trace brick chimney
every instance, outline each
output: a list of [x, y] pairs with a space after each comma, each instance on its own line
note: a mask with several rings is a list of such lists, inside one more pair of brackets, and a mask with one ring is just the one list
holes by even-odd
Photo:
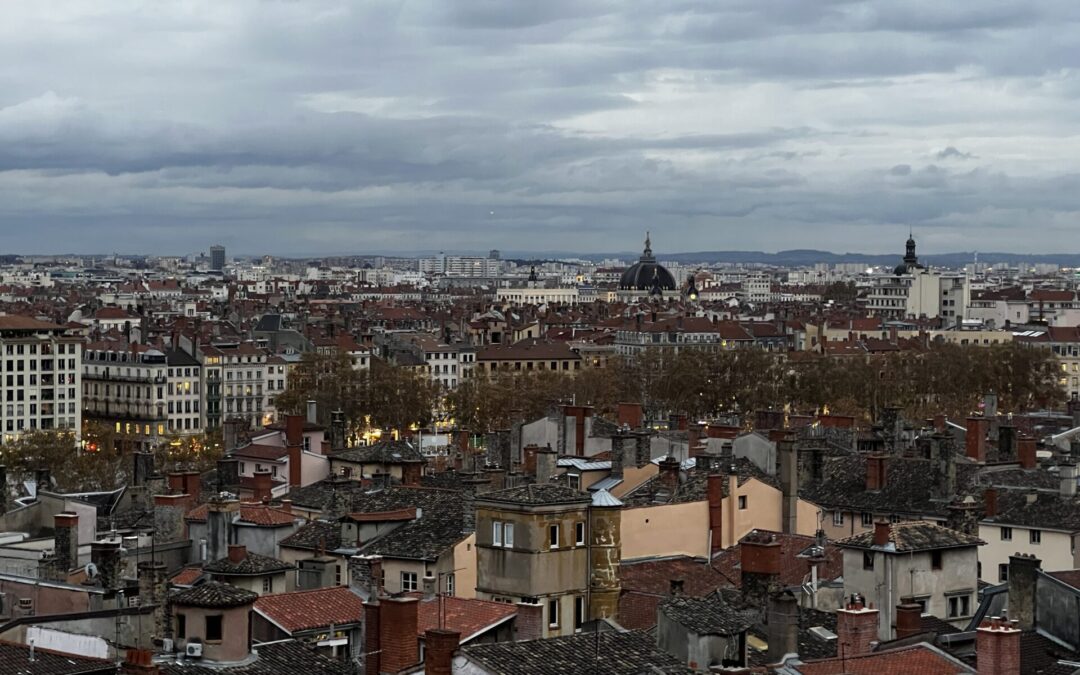
[[202, 492], [201, 475], [198, 471], [188, 471], [183, 473], [184, 487], [184, 493], [190, 495], [195, 503], [201, 503]]
[[402, 464], [402, 483], [404, 486], [415, 487], [420, 485], [422, 473], [423, 463], [419, 461], [412, 461]]
[[539, 602], [533, 603], [520, 602], [516, 604], [517, 612], [514, 631], [515, 635], [514, 639], [519, 642], [540, 639], [544, 637], [543, 612], [543, 606]]
[[363, 648], [365, 655], [365, 668], [364, 672], [373, 674], [382, 673], [381, 660], [382, 655], [381, 642], [381, 604], [376, 598], [363, 603], [364, 611], [364, 643]]
[[879, 616], [879, 610], [865, 607], [863, 599], [856, 594], [842, 609], [837, 610], [837, 628], [838, 644], [837, 656], [842, 659], [851, 658], [870, 653], [872, 649], [872, 644], [877, 640]]
[[887, 457], [882, 454], [873, 454], [866, 457], [866, 491], [879, 491], [885, 487], [886, 483], [886, 479]]
[[420, 662], [418, 634], [418, 599], [414, 597], [399, 597], [397, 598], [383, 598], [379, 600], [380, 614], [379, 624], [380, 630], [379, 642], [382, 652], [380, 662], [381, 672], [397, 673]]
[[983, 621], [976, 632], [977, 675], [1016, 675], [1020, 672], [1021, 632], [1016, 621], [1003, 620], [997, 616]]
[[255, 472], [253, 478], [253, 500], [260, 503], [268, 502], [271, 498], [272, 494], [272, 476], [269, 470]]
[[786, 534], [796, 534], [798, 522], [798, 457], [794, 439], [791, 434], [787, 434], [777, 445], [782, 504], [781, 514], [782, 518], [781, 531]]
[[933, 419], [933, 427], [935, 431], [941, 433], [945, 431], [947, 427], [947, 423], [948, 419], [946, 415], [942, 414], [936, 414]]
[[539, 448], [536, 444], [531, 444], [524, 447], [522, 451], [523, 457], [522, 471], [525, 475], [532, 476], [536, 475], [536, 459]]
[[978, 416], [973, 416], [966, 419], [965, 451], [967, 456], [973, 460], [979, 462], [984, 462], [986, 458], [986, 438], [988, 431], [990, 422], [989, 418]]
[[984, 490], [983, 496], [985, 509], [985, 516], [988, 518], [996, 517], [998, 510], [998, 494], [996, 488], [991, 487]]
[[67, 574], [77, 562], [78, 554], [78, 528], [79, 518], [77, 514], [65, 512], [54, 515], [54, 550], [55, 564], [58, 575], [62, 580], [66, 580]]
[[644, 430], [637, 433], [635, 439], [635, 466], [639, 468], [648, 465], [652, 459], [652, 450], [651, 445], [652, 435], [647, 431]]
[[436, 628], [427, 630], [425, 634], [425, 646], [424, 671], [425, 675], [452, 675], [452, 664], [454, 654], [460, 642], [460, 632]]
[[156, 675], [161, 672], [159, 666], [153, 662], [153, 651], [145, 649], [127, 649], [120, 671], [124, 675]]
[[786, 591], [770, 596], [768, 604], [768, 622], [767, 631], [768, 643], [767, 662], [773, 664], [782, 662], [785, 656], [789, 655], [798, 654], [798, 627], [799, 620], [798, 601], [792, 593]]
[[668, 456], [659, 463], [659, 482], [672, 492], [678, 488], [681, 463], [673, 457]]
[[619, 426], [625, 426], [632, 430], [641, 428], [643, 425], [643, 406], [639, 403], [618, 403], [618, 422]]
[[741, 573], [741, 585], [743, 593], [751, 605], [764, 608], [771, 586], [778, 580], [782, 567], [782, 547], [772, 534], [760, 533], [755, 530], [743, 538], [740, 543]]
[[230, 544], [228, 547], [228, 557], [229, 561], [235, 564], [238, 564], [244, 561], [247, 557], [247, 550], [245, 545], [240, 545]]
[[874, 525], [874, 531], [873, 544], [876, 546], [884, 546], [888, 544], [890, 540], [891, 530], [890, 524], [885, 521], [877, 521]]
[[896, 613], [896, 639], [902, 639], [923, 633], [921, 626], [921, 616], [922, 610], [921, 605], [910, 601], [910, 598], [905, 598], [906, 601], [897, 606]]
[[303, 432], [305, 421], [304, 417], [299, 415], [287, 415], [286, 420], [286, 444], [288, 452], [289, 472], [289, 485], [293, 487], [300, 487], [302, 480], [302, 472], [301, 468], [303, 445]]
[[168, 489], [171, 494], [181, 494], [185, 493], [185, 474], [182, 472], [171, 472], [167, 474], [167, 485]]
[[722, 534], [723, 530], [723, 511], [722, 507], [724, 486], [726, 475], [713, 473], [707, 476], [707, 497], [709, 512], [709, 522], [711, 545], [711, 553], [714, 554], [723, 548]]
[[1035, 469], [1037, 466], [1037, 457], [1036, 438], [1028, 436], [1021, 436], [1017, 442], [1017, 453], [1020, 466], [1025, 469]]

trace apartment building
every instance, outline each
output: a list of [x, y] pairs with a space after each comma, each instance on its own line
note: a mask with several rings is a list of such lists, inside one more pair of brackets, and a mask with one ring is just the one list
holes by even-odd
[[27, 317], [13, 316], [0, 316], [0, 353], [4, 354], [0, 361], [3, 404], [0, 412], [3, 428], [2, 441], [12, 440], [18, 433], [28, 430], [70, 429], [78, 433], [81, 428], [82, 412], [81, 382], [82, 354], [81, 339], [68, 333], [62, 326]]
[[246, 421], [250, 427], [257, 427], [272, 422], [267, 415], [269, 404], [267, 384], [270, 368], [268, 351], [250, 342], [214, 344], [215, 357], [220, 358], [222, 395], [222, 415], [224, 419], [240, 418]]
[[83, 366], [83, 387], [84, 413], [86, 417], [112, 427], [138, 450], [151, 450], [168, 431], [168, 417], [166, 403], [168, 361], [165, 353], [151, 346], [135, 343], [127, 345], [121, 342], [91, 342], [86, 345]]

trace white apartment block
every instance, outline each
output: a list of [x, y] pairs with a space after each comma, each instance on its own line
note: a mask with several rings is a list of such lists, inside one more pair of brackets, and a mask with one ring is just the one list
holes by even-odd
[[62, 326], [22, 316], [0, 316], [0, 362], [3, 405], [0, 409], [0, 422], [3, 430], [2, 441], [9, 441], [21, 432], [32, 430], [69, 430], [80, 434], [82, 414], [81, 385], [82, 347], [80, 338], [68, 336]]
[[423, 274], [440, 274], [448, 276], [469, 277], [493, 277], [501, 273], [503, 266], [503, 262], [497, 258], [452, 256], [442, 254], [428, 258], [419, 259], [419, 271]]

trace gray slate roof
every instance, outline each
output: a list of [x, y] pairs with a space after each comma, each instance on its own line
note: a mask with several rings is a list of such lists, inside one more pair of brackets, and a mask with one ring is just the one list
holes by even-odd
[[493, 501], [528, 505], [587, 504], [591, 502], [591, 496], [587, 493], [561, 485], [553, 484], [534, 484], [518, 486], [480, 494], [476, 497], [477, 501]]
[[211, 581], [170, 595], [170, 601], [174, 604], [186, 606], [213, 608], [225, 608], [238, 607], [252, 603], [259, 596], [255, 593], [229, 584]]
[[238, 562], [234, 562], [227, 557], [213, 561], [204, 566], [205, 571], [216, 574], [233, 575], [262, 575], [294, 569], [294, 565], [275, 558], [248, 552], [245, 558]]
[[481, 663], [489, 672], [501, 675], [568, 675], [582, 673], [593, 675], [636, 675], [648, 673], [654, 675], [688, 675], [693, 672], [673, 656], [659, 649], [651, 635], [645, 632], [632, 631], [624, 633], [614, 632], [586, 633], [570, 636], [522, 642], [510, 642], [467, 646], [461, 651], [470, 659]]
[[351, 672], [348, 663], [334, 660], [316, 652], [313, 648], [295, 641], [286, 641], [257, 646], [258, 657], [254, 662], [243, 665], [210, 668], [189, 660], [161, 665], [162, 675], [294, 675], [300, 671], [305, 675], [346, 675]]
[[[889, 525], [889, 542], [896, 552], [905, 552], [926, 551], [938, 549], [977, 546], [985, 543], [977, 537], [929, 522], [921, 521], [893, 523]], [[874, 547], [874, 531], [868, 531], [837, 541], [836, 545], [840, 547], [868, 549]]]
[[700, 635], [722, 635], [729, 636], [739, 634], [753, 626], [759, 620], [759, 611], [736, 609], [723, 600], [721, 596], [714, 594], [704, 598], [695, 598], [683, 596], [670, 597], [661, 603], [660, 611], [671, 620]]

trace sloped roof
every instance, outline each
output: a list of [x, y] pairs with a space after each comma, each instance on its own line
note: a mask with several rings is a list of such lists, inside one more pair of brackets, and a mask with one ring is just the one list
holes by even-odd
[[517, 615], [516, 607], [512, 604], [450, 596], [442, 596], [420, 601], [418, 609], [418, 635], [423, 636], [427, 630], [441, 627], [460, 633], [462, 643], [467, 642], [470, 638]]
[[348, 587], [338, 586], [334, 587], [261, 596], [255, 601], [254, 610], [291, 634], [303, 631], [322, 628], [332, 625], [337, 626], [360, 623], [363, 616], [363, 600]]
[[737, 635], [754, 625], [759, 619], [759, 612], [732, 607], [718, 593], [704, 598], [695, 598], [683, 596], [674, 596], [660, 603], [660, 611], [671, 620], [700, 635]]
[[570, 504], [588, 504], [592, 499], [587, 493], [557, 484], [530, 484], [484, 493], [477, 496], [478, 500], [531, 505]]
[[213, 608], [226, 608], [237, 607], [252, 603], [258, 597], [256, 593], [225, 583], [210, 581], [195, 587], [178, 592], [170, 596], [170, 601], [174, 604], [186, 606]]
[[653, 637], [648, 632], [630, 631], [625, 633], [615, 632], [585, 633], [576, 635], [520, 642], [508, 642], [467, 646], [461, 651], [468, 659], [477, 661], [492, 672], [520, 675], [568, 675], [572, 673], [588, 673], [592, 675], [625, 675], [629, 673], [651, 673], [657, 675], [688, 675], [694, 672], [673, 656], [658, 648]]
[[[983, 545], [984, 541], [975, 536], [925, 521], [890, 523], [888, 543], [895, 552], [910, 552]], [[836, 545], [841, 547], [870, 549], [874, 547], [875, 531], [868, 531], [837, 541]]]

